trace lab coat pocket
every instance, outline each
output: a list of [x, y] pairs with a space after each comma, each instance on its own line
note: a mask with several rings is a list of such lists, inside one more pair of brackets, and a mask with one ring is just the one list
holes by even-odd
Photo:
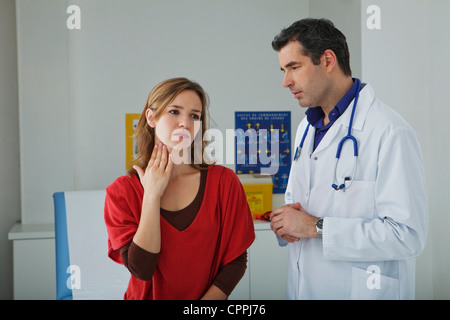
[[349, 187], [344, 191], [340, 190], [335, 192], [335, 207], [337, 212], [335, 212], [336, 216], [341, 217], [353, 217], [370, 219], [374, 216], [375, 210], [375, 181], [353, 181]]
[[398, 286], [398, 279], [382, 275], [378, 266], [376, 264], [368, 266], [367, 270], [356, 267], [352, 267], [352, 286], [351, 299], [364, 300], [370, 299], [377, 300], [390, 300], [399, 299]]

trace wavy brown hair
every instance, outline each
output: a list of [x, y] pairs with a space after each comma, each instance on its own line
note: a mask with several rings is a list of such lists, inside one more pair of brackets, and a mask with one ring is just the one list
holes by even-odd
[[203, 152], [206, 146], [206, 142], [202, 139], [207, 128], [207, 113], [209, 102], [208, 96], [202, 87], [197, 83], [186, 78], [180, 77], [166, 80], [155, 86], [151, 91], [148, 97], [142, 112], [134, 135], [137, 144], [138, 150], [137, 158], [131, 163], [128, 172], [129, 175], [136, 174], [136, 170], [131, 166], [137, 165], [145, 170], [154, 148], [155, 140], [155, 129], [148, 125], [146, 115], [146, 111], [151, 107], [154, 119], [158, 120], [178, 94], [185, 90], [191, 90], [197, 93], [202, 103], [201, 124], [201, 150], [196, 150], [194, 143], [195, 139], [198, 139], [199, 135], [194, 139], [190, 147], [191, 153], [191, 161], [190, 165], [196, 169], [203, 170], [208, 168], [208, 163], [203, 160]]

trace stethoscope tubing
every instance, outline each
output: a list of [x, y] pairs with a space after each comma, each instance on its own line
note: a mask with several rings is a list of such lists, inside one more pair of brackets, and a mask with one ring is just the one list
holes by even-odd
[[[349, 123], [348, 134], [342, 138], [338, 145], [336, 153], [336, 160], [334, 170], [334, 174], [332, 187], [336, 190], [344, 190], [349, 187], [353, 182], [352, 178], [355, 176], [358, 153], [358, 144], [356, 139], [351, 133], [355, 112], [359, 97], [359, 93], [361, 88], [361, 83], [359, 79], [354, 79], [357, 83], [357, 88], [355, 96], [350, 119]], [[352, 177], [346, 177], [346, 181], [348, 178], [350, 181], [349, 185], [346, 188], [345, 182], [339, 185], [337, 183], [337, 176], [336, 178], [338, 164], [340, 157], [343, 145], [347, 140], [351, 140], [353, 143], [353, 149], [354, 159], [355, 163], [353, 167], [353, 173]], [[310, 123], [309, 122], [303, 134], [301, 141], [299, 145], [296, 149], [294, 157], [294, 161], [298, 160], [300, 156], [304, 143], [310, 127]]]

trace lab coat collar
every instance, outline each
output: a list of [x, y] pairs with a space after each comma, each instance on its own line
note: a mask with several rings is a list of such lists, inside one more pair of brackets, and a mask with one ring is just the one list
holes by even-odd
[[[365, 121], [368, 112], [375, 98], [373, 89], [370, 84], [366, 84], [360, 92], [358, 102], [356, 108], [354, 117], [352, 130], [362, 131]], [[328, 147], [333, 140], [337, 137], [341, 138], [347, 133], [338, 134], [341, 130], [346, 132], [348, 130], [354, 99], [353, 99], [348, 107], [345, 111], [336, 121], [330, 128], [325, 136], [319, 144], [313, 153], [315, 154]]]
[[[365, 84], [365, 86], [361, 89], [357, 105], [356, 107], [352, 130], [357, 130], [362, 131], [366, 118], [368, 112], [375, 98], [374, 91], [370, 84]], [[354, 99], [353, 99], [347, 109], [344, 113], [340, 118], [340, 123], [348, 130]]]

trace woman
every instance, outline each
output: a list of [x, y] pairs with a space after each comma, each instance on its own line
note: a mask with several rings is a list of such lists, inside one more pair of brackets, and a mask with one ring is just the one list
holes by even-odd
[[128, 175], [120, 177], [108, 187], [105, 203], [105, 220], [109, 237], [108, 242], [108, 254], [111, 259], [126, 266], [132, 274], [124, 299], [226, 299], [245, 273], [247, 259], [246, 251], [255, 238], [251, 215], [242, 186], [233, 171], [222, 166], [209, 165], [197, 155], [203, 155], [204, 143], [194, 143], [194, 137], [201, 131], [202, 137], [206, 129], [205, 123], [207, 104], [207, 96], [201, 86], [185, 78], [173, 78], [158, 84], [150, 93], [136, 129], [136, 137], [139, 149], [137, 163], [129, 170]]

